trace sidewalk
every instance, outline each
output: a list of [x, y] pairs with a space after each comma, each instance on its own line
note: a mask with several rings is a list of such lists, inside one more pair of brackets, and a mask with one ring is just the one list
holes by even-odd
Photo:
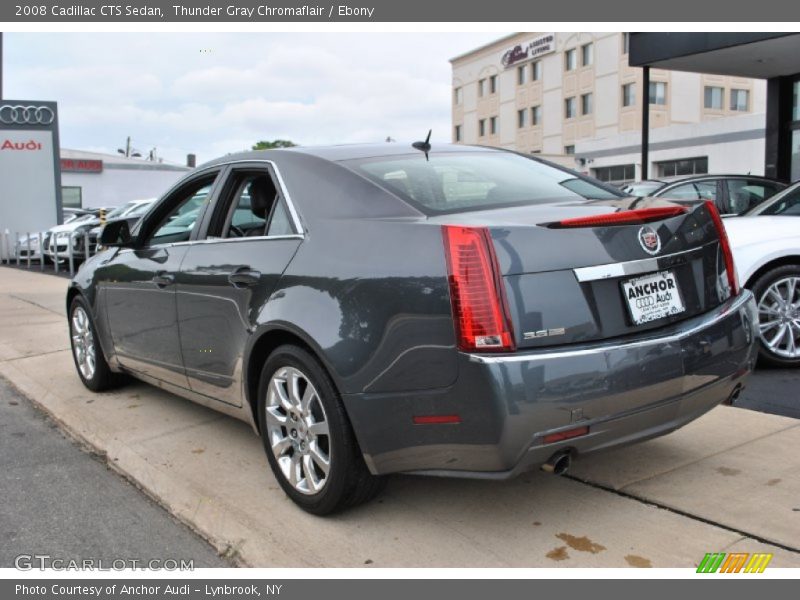
[[577, 460], [569, 477], [553, 477], [536, 471], [504, 483], [402, 476], [391, 477], [385, 492], [369, 505], [324, 520], [303, 513], [285, 497], [270, 472], [260, 441], [247, 425], [142, 383], [133, 383], [113, 393], [92, 394], [81, 386], [70, 356], [64, 301], [67, 282], [60, 278], [0, 267], [0, 374], [51, 415], [73, 436], [106, 456], [105, 460], [223, 552], [250, 566], [381, 567], [635, 566], [693, 567], [709, 552], [773, 552], [771, 567], [800, 567], [800, 421], [723, 406], [676, 433], [647, 443]]

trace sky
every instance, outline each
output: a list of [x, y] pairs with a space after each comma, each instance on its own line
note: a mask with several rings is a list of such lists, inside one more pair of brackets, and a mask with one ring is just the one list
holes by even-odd
[[183, 163], [187, 153], [196, 153], [199, 162], [249, 148], [258, 140], [287, 139], [302, 145], [334, 144], [384, 141], [388, 135], [401, 142], [421, 139], [433, 128], [432, 141], [450, 141], [451, 71], [448, 59], [502, 36], [497, 33], [307, 33], [210, 34], [206, 33], [29, 33], [4, 33], [3, 98], [58, 101], [61, 147], [116, 154], [130, 135], [133, 147], [145, 156], [153, 147], [164, 160]]

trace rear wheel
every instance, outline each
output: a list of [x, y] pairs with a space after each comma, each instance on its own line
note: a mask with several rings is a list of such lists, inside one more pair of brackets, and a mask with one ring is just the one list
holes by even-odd
[[760, 342], [759, 357], [761, 361], [772, 366], [787, 367], [800, 367], [800, 265], [784, 265], [771, 270], [757, 279], [752, 287], [758, 306]]
[[293, 345], [278, 347], [270, 356], [262, 369], [258, 394], [258, 415], [262, 439], [273, 473], [286, 494], [303, 509], [313, 514], [324, 515], [367, 501], [379, 493], [384, 479], [371, 475], [365, 465], [342, 404], [332, 382], [319, 362], [308, 351]]
[[73, 359], [79, 376], [84, 385], [89, 389], [96, 392], [103, 391], [112, 387], [120, 381], [119, 376], [111, 371], [105, 359], [96, 334], [90, 311], [86, 303], [80, 296], [76, 296], [70, 305], [69, 320], [70, 335]]

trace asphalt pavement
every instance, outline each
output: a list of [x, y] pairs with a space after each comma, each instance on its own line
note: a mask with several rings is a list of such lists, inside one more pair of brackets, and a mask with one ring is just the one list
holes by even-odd
[[735, 406], [772, 414], [796, 418], [800, 418], [800, 369], [781, 369], [759, 366], [751, 375], [746, 387], [740, 398], [736, 401]]
[[0, 377], [0, 527], [0, 567], [13, 567], [18, 555], [50, 555], [53, 559], [74, 560], [93, 559], [109, 566], [119, 559], [144, 561], [192, 560], [195, 568], [231, 566], [208, 544], [187, 527], [176, 520], [139, 490], [61, 433], [58, 427]]

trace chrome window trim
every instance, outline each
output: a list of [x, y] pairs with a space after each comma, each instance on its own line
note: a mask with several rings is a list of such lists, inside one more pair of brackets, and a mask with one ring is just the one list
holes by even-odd
[[[299, 215], [285, 185], [283, 178], [278, 167], [274, 161], [266, 159], [245, 159], [220, 163], [197, 169], [191, 172], [191, 178], [197, 176], [201, 177], [204, 172], [219, 169], [221, 174], [225, 167], [231, 165], [253, 163], [262, 163], [270, 165], [276, 176], [280, 190], [286, 202], [293, 228], [297, 233], [283, 235], [265, 236], [255, 236], [243, 238], [207, 238], [200, 240], [188, 240], [184, 242], [176, 242], [164, 244], [156, 244], [145, 247], [149, 249], [189, 245], [198, 243], [223, 242], [281, 239], [305, 239], [305, 231], [300, 220]], [[153, 204], [157, 203], [177, 189], [189, 176], [176, 184], [156, 200]]]
[[646, 339], [636, 341], [607, 344], [600, 342], [598, 346], [568, 350], [534, 350], [521, 354], [499, 356], [474, 354], [469, 356], [469, 361], [484, 364], [503, 364], [521, 362], [535, 362], [544, 360], [574, 358], [591, 355], [602, 354], [619, 350], [629, 350], [651, 346], [679, 342], [704, 330], [714, 325], [731, 314], [739, 311], [746, 310], [747, 304], [753, 302], [753, 293], [745, 289], [736, 298], [700, 317], [699, 322], [690, 328], [680, 332], [667, 335], [655, 335]]
[[[285, 183], [279, 168], [274, 161], [267, 159], [242, 159], [218, 164], [207, 167], [209, 169], [240, 164], [264, 163], [270, 166], [274, 172], [282, 195], [286, 201], [287, 206], [295, 233], [294, 235], [305, 236], [305, 230], [302, 225], [299, 215], [286, 187]], [[270, 236], [253, 236], [251, 239], [257, 239]], [[278, 236], [271, 236], [273, 239]]]
[[670, 266], [675, 263], [669, 259], [681, 258], [694, 253], [699, 253], [703, 250], [703, 246], [657, 257], [641, 259], [632, 261], [577, 268], [573, 269], [576, 278], [580, 283], [600, 280], [640, 274], [655, 271]]

